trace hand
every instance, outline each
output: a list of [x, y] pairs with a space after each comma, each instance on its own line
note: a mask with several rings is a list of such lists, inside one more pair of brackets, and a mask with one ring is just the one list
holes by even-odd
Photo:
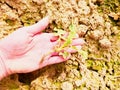
[[[52, 52], [55, 46], [57, 45], [58, 41], [53, 39], [55, 39], [55, 37], [53, 33], [43, 33], [42, 31], [46, 28], [49, 23], [49, 18], [47, 17], [37, 23], [33, 25], [28, 27], [24, 27], [17, 30], [5, 38], [1, 40], [0, 45], [0, 49], [4, 57], [3, 60], [5, 64], [6, 71], [7, 74], [20, 73], [25, 73], [33, 71], [41, 68], [48, 65], [58, 63], [65, 61], [67, 60], [62, 57], [63, 56], [59, 56], [59, 54], [54, 55], [54, 52]], [[73, 45], [80, 47], [84, 42], [84, 40], [82, 39], [76, 38], [78, 39], [73, 40]], [[71, 53], [73, 52], [71, 50], [67, 50]]]

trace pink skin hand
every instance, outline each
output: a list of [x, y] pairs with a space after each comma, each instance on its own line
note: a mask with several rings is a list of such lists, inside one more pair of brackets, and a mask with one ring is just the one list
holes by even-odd
[[[54, 38], [54, 34], [52, 33], [42, 33], [43, 30], [48, 26], [49, 22], [49, 18], [47, 17], [45, 17], [37, 23], [33, 25], [28, 27], [24, 27], [17, 30], [5, 38], [0, 41], [0, 51], [2, 52], [3, 58], [4, 64], [5, 62], [6, 74], [9, 75], [15, 73], [24, 73], [31, 72], [35, 70], [39, 69], [48, 65], [49, 65], [66, 61], [62, 56], [56, 55], [52, 55], [52, 53], [50, 53], [54, 48], [57, 44], [57, 40], [53, 41], [51, 40]], [[77, 39], [73, 40], [73, 45], [80, 47], [84, 42], [84, 40], [79, 38], [75, 38]], [[71, 53], [72, 53], [72, 50], [67, 50]], [[49, 52], [49, 56], [48, 54]]]

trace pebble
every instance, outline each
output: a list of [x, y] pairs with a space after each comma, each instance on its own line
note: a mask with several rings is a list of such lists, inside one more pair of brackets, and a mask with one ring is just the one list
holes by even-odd
[[104, 38], [100, 40], [99, 39], [100, 46], [107, 49], [111, 47], [111, 43], [109, 39], [105, 38]]
[[73, 90], [73, 86], [72, 83], [71, 83], [67, 81], [65, 82], [63, 82], [61, 86], [62, 90]]

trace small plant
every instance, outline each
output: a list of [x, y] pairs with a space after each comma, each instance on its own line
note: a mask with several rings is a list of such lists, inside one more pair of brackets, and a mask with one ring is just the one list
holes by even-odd
[[[64, 30], [55, 28], [54, 31], [56, 31], [55, 35], [58, 36], [59, 36], [58, 42], [60, 43], [55, 47], [55, 52], [61, 52], [59, 54], [63, 56], [63, 58], [66, 58], [71, 55], [70, 53], [65, 50], [69, 48], [76, 50], [84, 59], [87, 59], [87, 52], [86, 52], [82, 50], [77, 49], [76, 47], [72, 45], [72, 42], [74, 38], [75, 38], [77, 34], [77, 30], [74, 24], [71, 24], [69, 27], [69, 33], [67, 37], [63, 36], [66, 34], [66, 30], [65, 32]], [[61, 46], [61, 44], [62, 40], [63, 42]]]
[[[76, 29], [74, 24], [71, 24], [69, 27], [69, 32], [68, 36], [65, 37], [64, 35], [66, 34], [66, 30], [65, 32], [64, 30], [55, 28], [54, 31], [56, 31], [55, 35], [58, 36], [59, 36], [58, 42], [60, 42], [55, 48], [55, 52], [60, 52], [60, 56], [61, 55], [65, 58], [66, 58], [71, 54], [64, 49], [71, 48], [77, 49], [75, 47], [71, 45], [73, 39], [75, 38], [76, 34]], [[61, 44], [62, 41], [64, 41], [62, 45]]]

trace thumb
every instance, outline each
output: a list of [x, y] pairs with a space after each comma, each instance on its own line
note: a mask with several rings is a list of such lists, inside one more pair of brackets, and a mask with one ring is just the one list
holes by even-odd
[[34, 35], [35, 34], [36, 34], [42, 31], [48, 26], [49, 22], [49, 17], [48, 16], [44, 18], [37, 23], [28, 27], [28, 32]]

